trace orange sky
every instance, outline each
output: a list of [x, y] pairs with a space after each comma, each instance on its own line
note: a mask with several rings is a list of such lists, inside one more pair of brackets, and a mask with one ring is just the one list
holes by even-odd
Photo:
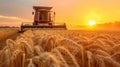
[[[70, 29], [71, 28], [72, 28], [79, 25], [87, 25], [89, 20], [95, 20], [96, 22], [96, 24], [101, 24], [107, 22], [109, 22], [120, 21], [120, 0], [19, 0], [21, 1], [17, 0], [11, 0], [13, 1], [7, 0], [3, 0], [3, 1], [1, 0], [0, 3], [0, 21], [1, 23], [6, 22], [10, 23], [9, 24], [13, 22], [17, 22], [28, 21], [32, 20], [33, 16], [31, 14], [32, 10], [33, 12], [32, 7], [34, 5], [48, 6], [52, 6], [54, 7], [53, 9], [56, 13], [56, 22], [66, 22]], [[8, 4], [9, 2], [9, 6]]]

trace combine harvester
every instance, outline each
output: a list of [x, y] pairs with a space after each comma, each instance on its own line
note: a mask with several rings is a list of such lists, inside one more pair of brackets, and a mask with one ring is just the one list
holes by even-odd
[[65, 23], [59, 24], [55, 23], [55, 12], [51, 11], [52, 7], [36, 6], [33, 6], [33, 8], [35, 12], [31, 13], [34, 15], [34, 22], [32, 24], [28, 24], [27, 22], [27, 24], [23, 23], [21, 25], [21, 31], [24, 31], [28, 29], [33, 29], [38, 28], [36, 29], [41, 28], [43, 29], [43, 28], [47, 29], [45, 28], [50, 29], [67, 29], [66, 24]]

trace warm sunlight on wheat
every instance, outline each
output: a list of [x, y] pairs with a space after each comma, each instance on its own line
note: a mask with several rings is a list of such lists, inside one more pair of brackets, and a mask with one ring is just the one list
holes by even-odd
[[16, 38], [16, 40], [8, 39], [6, 42], [6, 46], [1, 50], [0, 51], [0, 67], [120, 67], [120, 58], [119, 60], [120, 52], [120, 36], [119, 38], [120, 32], [108, 32], [102, 31], [104, 32], [96, 31], [82, 31], [60, 30], [28, 30]]

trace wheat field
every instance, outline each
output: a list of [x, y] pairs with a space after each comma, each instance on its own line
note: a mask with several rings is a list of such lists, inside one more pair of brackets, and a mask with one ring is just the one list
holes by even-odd
[[0, 67], [120, 67], [120, 32], [114, 31], [85, 31], [67, 30], [29, 30], [25, 32], [18, 36], [17, 36], [15, 40], [9, 39], [6, 40], [6, 46], [1, 50], [0, 51]]
[[17, 37], [15, 36], [17, 32], [18, 34], [18, 28], [0, 28], [0, 51], [5, 45], [5, 43], [6, 39], [10, 37], [11, 38], [12, 37], [13, 38]]
[[0, 28], [0, 40], [4, 39], [18, 32], [18, 29], [16, 28]]

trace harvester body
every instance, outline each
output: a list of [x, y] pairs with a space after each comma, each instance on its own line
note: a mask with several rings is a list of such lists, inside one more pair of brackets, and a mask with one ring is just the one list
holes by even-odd
[[54, 28], [63, 29], [67, 29], [66, 26], [66, 24], [65, 23], [61, 24], [56, 24], [55, 21], [55, 12], [51, 11], [52, 7], [38, 6], [33, 6], [34, 11], [33, 15], [34, 13], [34, 20], [32, 24], [32, 25], [22, 23], [21, 27], [21, 31], [24, 31], [25, 28]]

